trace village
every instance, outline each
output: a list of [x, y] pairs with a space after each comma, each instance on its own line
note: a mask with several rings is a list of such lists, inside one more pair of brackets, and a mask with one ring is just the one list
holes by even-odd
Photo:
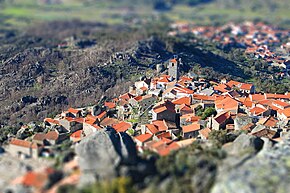
[[173, 24], [172, 27], [173, 31], [170, 32], [169, 35], [174, 36], [180, 33], [191, 33], [199, 37], [210, 40], [217, 43], [221, 44], [222, 47], [229, 47], [244, 48], [247, 55], [252, 58], [261, 59], [267, 62], [269, 65], [279, 67], [287, 71], [290, 69], [290, 57], [289, 59], [290, 42], [287, 42], [287, 38], [289, 37], [289, 31], [268, 25], [262, 22], [255, 23], [253, 22], [246, 21], [238, 24], [231, 22], [221, 26], [198, 26], [194, 24], [181, 22]]
[[[290, 93], [279, 94], [269, 93], [256, 93], [254, 84], [223, 79], [218, 82], [201, 78], [194, 74], [180, 75], [179, 67], [182, 63], [181, 59], [176, 56], [168, 61], [166, 73], [155, 77], [142, 77], [134, 85], [130, 86], [129, 91], [112, 100], [102, 99], [94, 106], [79, 108], [69, 108], [53, 118], [45, 118], [43, 122], [44, 132], [37, 132], [25, 139], [11, 138], [5, 149], [9, 155], [23, 159], [42, 159], [53, 157], [55, 153], [52, 146], [61, 144], [69, 140], [75, 146], [93, 133], [104, 129], [112, 129], [119, 133], [126, 132], [135, 142], [137, 151], [141, 154], [145, 152], [153, 152], [161, 156], [165, 156], [198, 140], [206, 141], [213, 130], [224, 130], [228, 132], [241, 131], [249, 135], [266, 138], [278, 142], [288, 132], [290, 124]], [[45, 169], [45, 171], [31, 172], [11, 182], [23, 184], [39, 189], [45, 183], [37, 181], [38, 177], [46, 179], [52, 169]], [[62, 184], [75, 184], [79, 177], [79, 173], [74, 173], [63, 180], [58, 186]], [[75, 159], [66, 165], [65, 171], [77, 170], [78, 164]], [[23, 131], [31, 129], [29, 125], [25, 125], [20, 129]], [[56, 191], [57, 187], [50, 191]]]

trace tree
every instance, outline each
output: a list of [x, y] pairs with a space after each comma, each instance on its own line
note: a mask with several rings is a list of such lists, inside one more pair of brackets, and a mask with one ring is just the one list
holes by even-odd
[[213, 115], [215, 116], [217, 113], [215, 109], [216, 108], [210, 107], [208, 108], [206, 108], [201, 117], [202, 120], [204, 120], [209, 117]]

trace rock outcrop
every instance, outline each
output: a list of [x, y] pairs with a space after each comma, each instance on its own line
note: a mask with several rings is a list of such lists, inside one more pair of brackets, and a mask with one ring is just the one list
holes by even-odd
[[214, 186], [211, 192], [214, 193], [224, 193], [228, 192], [243, 193], [253, 192], [260, 193], [270, 193], [274, 192], [285, 193], [290, 192], [290, 185], [289, 187], [290, 179], [290, 139], [286, 139], [272, 147], [267, 146], [267, 151], [260, 151], [257, 155], [250, 157], [243, 162], [230, 169], [227, 167], [223, 169], [219, 170], [219, 174], [217, 178]]
[[98, 179], [110, 179], [119, 176], [119, 168], [124, 166], [136, 164], [137, 160], [137, 154], [134, 142], [132, 140], [126, 133], [116, 133], [116, 131], [110, 128], [105, 129], [107, 130], [100, 130], [84, 139], [76, 148], [76, 152], [79, 158], [79, 163], [82, 173], [81, 181], [81, 185], [94, 182]]

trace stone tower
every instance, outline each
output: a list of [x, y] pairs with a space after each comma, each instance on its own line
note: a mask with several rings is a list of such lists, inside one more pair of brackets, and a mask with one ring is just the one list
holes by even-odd
[[168, 68], [168, 75], [172, 77], [172, 79], [173, 77], [175, 81], [178, 81], [179, 79], [179, 67], [181, 63], [181, 59], [178, 60], [176, 56], [174, 56], [174, 58], [169, 61]]

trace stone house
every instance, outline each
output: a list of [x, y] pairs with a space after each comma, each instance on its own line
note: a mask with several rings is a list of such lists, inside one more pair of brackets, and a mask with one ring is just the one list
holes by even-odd
[[226, 112], [222, 112], [218, 114], [214, 117], [211, 117], [209, 120], [209, 124], [208, 126], [214, 130], [218, 130], [226, 128], [225, 127], [228, 123], [232, 123], [231, 116], [231, 112], [227, 111]]
[[35, 159], [39, 157], [39, 154], [41, 149], [35, 142], [31, 142], [14, 138], [13, 137], [10, 141], [8, 146], [6, 150], [9, 153], [13, 156], [15, 156], [23, 158], [33, 158]]
[[160, 104], [158, 104], [153, 108], [152, 113], [152, 120], [165, 120], [169, 121], [176, 122], [177, 118], [177, 115], [175, 109], [175, 105], [171, 102], [167, 100], [167, 101], [164, 102]]
[[60, 125], [64, 127], [64, 128], [70, 132], [74, 132], [78, 130], [82, 129], [82, 125], [84, 121], [84, 118], [77, 118], [65, 117], [64, 119], [60, 119], [59, 122]]
[[148, 133], [144, 134], [142, 134], [135, 137], [134, 138], [135, 141], [137, 146], [141, 147], [147, 142], [151, 140], [152, 140], [153, 135]]
[[199, 134], [199, 130], [201, 129], [200, 124], [194, 123], [193, 124], [187, 125], [182, 127], [182, 137], [186, 139], [192, 138], [196, 138]]

